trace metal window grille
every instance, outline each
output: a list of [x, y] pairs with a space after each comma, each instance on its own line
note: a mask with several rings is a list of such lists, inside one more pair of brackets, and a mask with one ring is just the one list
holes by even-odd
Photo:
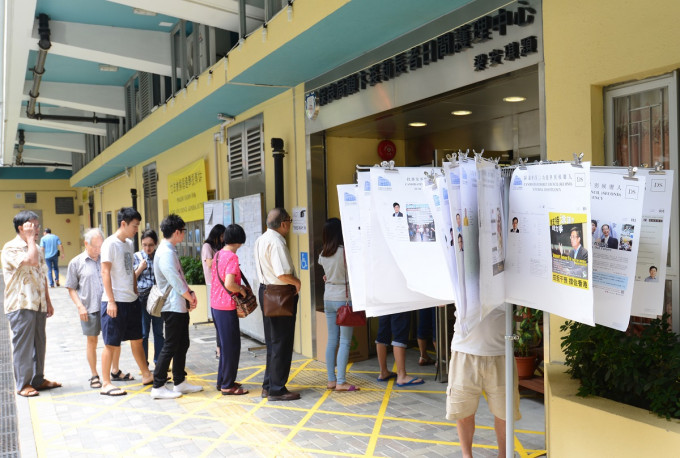
[[26, 192], [24, 193], [25, 203], [37, 203], [37, 193], [35, 192]]
[[74, 207], [74, 197], [55, 197], [55, 214], [75, 214]]

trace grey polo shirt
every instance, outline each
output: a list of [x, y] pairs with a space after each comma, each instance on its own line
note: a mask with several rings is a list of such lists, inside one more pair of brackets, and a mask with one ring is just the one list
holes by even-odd
[[100, 312], [103, 289], [100, 258], [94, 260], [84, 251], [69, 262], [65, 286], [76, 291], [81, 301], [89, 313]]

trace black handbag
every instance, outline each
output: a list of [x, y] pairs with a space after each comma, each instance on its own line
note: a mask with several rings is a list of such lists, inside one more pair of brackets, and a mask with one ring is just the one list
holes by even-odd
[[236, 304], [236, 310], [238, 318], [244, 318], [251, 314], [257, 308], [257, 300], [251, 288], [247, 279], [240, 269], [241, 277], [245, 284], [246, 296], [244, 297], [239, 293], [233, 293], [227, 289], [225, 284], [219, 273], [219, 250], [215, 256], [216, 270], [217, 276], [222, 286], [232, 298]]

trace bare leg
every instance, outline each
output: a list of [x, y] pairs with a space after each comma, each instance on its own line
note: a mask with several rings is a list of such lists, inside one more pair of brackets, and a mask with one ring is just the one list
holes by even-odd
[[376, 343], [376, 349], [378, 361], [380, 368], [380, 379], [386, 379], [391, 373], [387, 368], [387, 361], [386, 363], [387, 355], [387, 346], [384, 344]]
[[142, 374], [142, 382], [147, 383], [153, 380], [153, 376], [150, 372], [148, 366], [142, 343], [142, 339], [139, 339], [130, 341], [130, 344], [133, 356]]
[[[419, 362], [421, 365], [424, 363], [432, 364], [434, 362], [427, 352], [427, 340], [425, 339], [418, 338], [417, 340], [420, 354], [420, 358]], [[436, 344], [435, 347], [436, 349]]]
[[[393, 352], [397, 368], [397, 384], [404, 384], [411, 381], [412, 377], [408, 377], [405, 367], [406, 352], [406, 348], [397, 346], [393, 346]], [[412, 381], [416, 384], [422, 380], [418, 378]]]
[[116, 374], [120, 370], [119, 365], [121, 351], [121, 347], [119, 346], [115, 346], [117, 347], [112, 347], [111, 363], [109, 372], [112, 373]]
[[86, 357], [91, 370], [91, 375], [94, 376], [98, 375], [96, 365], [96, 350], [98, 338], [97, 336], [87, 336]]
[[498, 458], [504, 458], [506, 455], [505, 451], [506, 445], [506, 434], [505, 430], [506, 426], [506, 421], [499, 418], [495, 417], [494, 423], [494, 427], [497, 439], [498, 447], [499, 448], [498, 453]]
[[457, 429], [463, 458], [473, 458], [472, 451], [473, 438], [475, 430], [475, 414], [457, 421]]
[[120, 355], [120, 347], [117, 347], [109, 345], [105, 345], [103, 350], [101, 359], [102, 361], [102, 393], [114, 387], [111, 382], [111, 378], [112, 360], [117, 350]]

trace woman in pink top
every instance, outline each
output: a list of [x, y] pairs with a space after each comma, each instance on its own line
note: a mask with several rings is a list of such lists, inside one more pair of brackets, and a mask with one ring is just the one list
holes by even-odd
[[247, 291], [241, 284], [241, 272], [239, 266], [239, 260], [236, 252], [246, 240], [246, 236], [242, 227], [232, 223], [225, 229], [224, 236], [225, 246], [215, 254], [211, 267], [212, 285], [210, 302], [221, 350], [217, 378], [217, 388], [225, 395], [242, 395], [248, 393], [236, 380], [238, 370], [241, 346], [240, 329], [235, 303], [231, 294], [240, 294], [245, 298]]
[[[205, 281], [208, 299], [208, 306], [210, 306], [211, 290], [211, 270], [214, 254], [224, 247], [224, 236], [225, 226], [221, 224], [216, 224], [211, 230], [201, 249], [201, 258]], [[216, 353], [216, 357], [219, 358], [220, 349], [219, 336], [216, 335], [217, 344]]]

